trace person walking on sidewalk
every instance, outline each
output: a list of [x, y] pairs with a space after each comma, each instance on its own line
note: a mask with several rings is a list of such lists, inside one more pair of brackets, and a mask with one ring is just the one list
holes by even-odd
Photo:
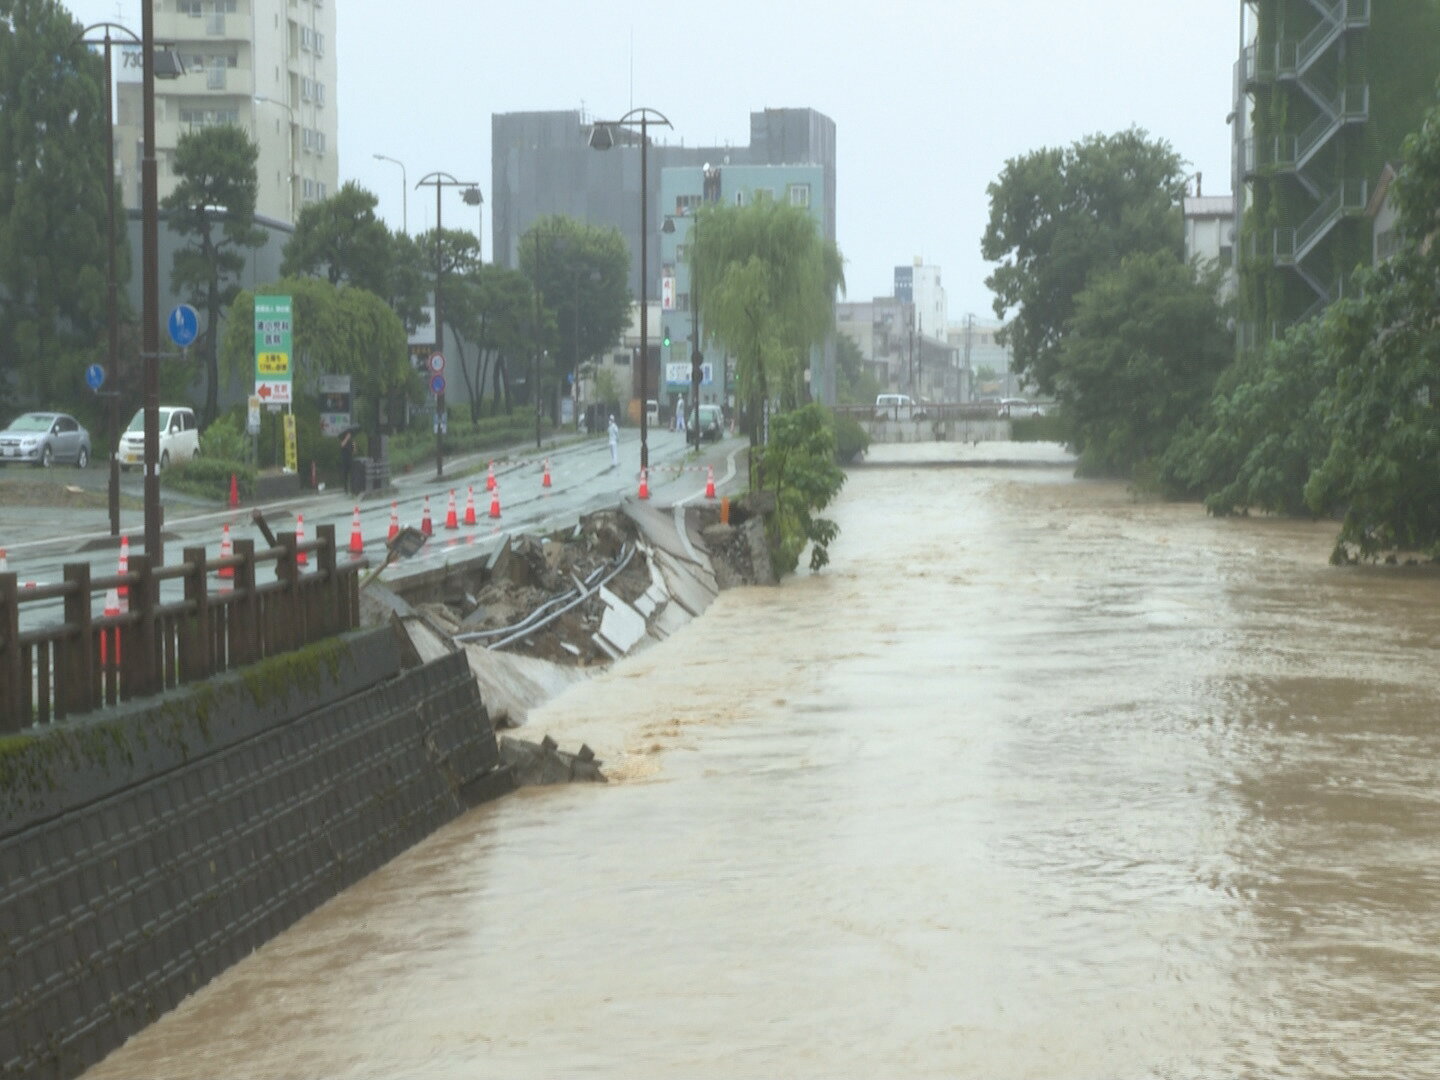
[[612, 463], [612, 468], [618, 467], [618, 442], [619, 432], [615, 417], [612, 413], [609, 418], [607, 433], [610, 452]]
[[352, 481], [351, 475], [354, 452], [354, 428], [347, 427], [341, 434], [339, 442], [342, 475], [346, 494], [351, 494]]

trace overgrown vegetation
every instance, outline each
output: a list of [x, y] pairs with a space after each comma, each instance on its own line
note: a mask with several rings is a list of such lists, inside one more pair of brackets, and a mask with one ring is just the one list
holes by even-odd
[[767, 521], [767, 535], [776, 574], [792, 573], [806, 544], [811, 544], [810, 570], [819, 570], [829, 562], [828, 544], [838, 536], [838, 526], [831, 520], [817, 515], [834, 499], [845, 482], [845, 474], [836, 462], [836, 441], [830, 415], [821, 405], [811, 404], [773, 417], [769, 443], [752, 451], [760, 490], [773, 494], [776, 508]]

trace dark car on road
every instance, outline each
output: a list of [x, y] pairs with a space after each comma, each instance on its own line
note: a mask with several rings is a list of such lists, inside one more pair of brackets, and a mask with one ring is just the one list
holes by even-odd
[[82, 469], [88, 465], [91, 453], [91, 439], [87, 430], [73, 417], [67, 414], [47, 412], [31, 412], [17, 417], [0, 435], [0, 464], [24, 463], [46, 468], [55, 462], [72, 463]]
[[717, 441], [721, 439], [724, 433], [724, 421], [721, 406], [712, 404], [699, 405], [697, 422], [694, 410], [690, 414], [690, 420], [692, 424], [698, 423], [699, 430], [702, 438], [709, 441]]

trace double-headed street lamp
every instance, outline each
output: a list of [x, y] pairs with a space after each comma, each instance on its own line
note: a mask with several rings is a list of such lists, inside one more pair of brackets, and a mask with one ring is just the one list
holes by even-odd
[[648, 469], [648, 163], [648, 128], [651, 124], [672, 127], [671, 123], [662, 113], [647, 107], [640, 107], [631, 110], [616, 121], [597, 121], [592, 127], [589, 142], [592, 149], [607, 150], [615, 145], [614, 129], [618, 127], [638, 127], [640, 131], [641, 224], [640, 243], [641, 373], [640, 378], [641, 409], [640, 414], [641, 454], [641, 469]]
[[[416, 188], [429, 184], [435, 186], [436, 198], [435, 280], [434, 317], [436, 336], [436, 352], [443, 356], [442, 286], [443, 264], [442, 200], [441, 195], [443, 187], [462, 187], [478, 191], [478, 187], [474, 181], [459, 181], [446, 172], [432, 172], [417, 182]], [[435, 431], [436, 441], [436, 480], [443, 478], [443, 435], [446, 424], [445, 417], [445, 392], [443, 388], [436, 395]], [[434, 377], [443, 379], [443, 375], [435, 373]]]
[[[704, 357], [700, 335], [697, 274], [694, 259], [695, 242], [698, 231], [698, 209], [697, 216], [692, 219], [689, 235], [690, 265], [689, 301], [691, 313], [691, 381], [693, 413], [695, 421], [687, 431], [687, 441], [693, 441], [696, 451], [701, 447], [699, 401]], [[667, 216], [661, 232], [672, 235], [675, 231], [674, 217]]]

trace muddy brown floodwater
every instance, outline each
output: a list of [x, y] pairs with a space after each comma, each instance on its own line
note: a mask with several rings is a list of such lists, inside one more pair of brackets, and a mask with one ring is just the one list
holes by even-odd
[[1194, 507], [1134, 503], [1122, 486], [1074, 481], [1065, 467], [859, 470], [844, 490], [831, 569], [772, 590], [734, 590], [675, 638], [552, 702], [530, 726], [599, 747], [618, 783], [527, 792], [469, 813], [261, 949], [91, 1071], [92, 1080], [132, 1077], [562, 1077], [1389, 1078], [1440, 1076], [1440, 577], [1421, 568], [1331, 569], [1332, 525], [1262, 520], [1212, 521]]

